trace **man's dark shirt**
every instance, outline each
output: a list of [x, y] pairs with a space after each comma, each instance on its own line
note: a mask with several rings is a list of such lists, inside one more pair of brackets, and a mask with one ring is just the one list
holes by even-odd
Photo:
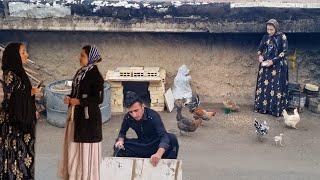
[[139, 121], [136, 120], [128, 113], [124, 116], [118, 138], [123, 138], [125, 139], [128, 129], [131, 128], [134, 130], [138, 137], [138, 139], [141, 143], [146, 144], [151, 143], [155, 141], [159, 141], [159, 148], [163, 148], [167, 150], [169, 146], [170, 141], [167, 133], [160, 116], [158, 113], [153, 110], [149, 108], [144, 108], [144, 114], [141, 120]]

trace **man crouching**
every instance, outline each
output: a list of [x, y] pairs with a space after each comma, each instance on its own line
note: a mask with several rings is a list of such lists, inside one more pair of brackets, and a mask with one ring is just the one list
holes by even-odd
[[[178, 155], [179, 146], [177, 138], [174, 134], [167, 133], [159, 114], [153, 110], [144, 106], [142, 101], [136, 93], [132, 92], [128, 92], [125, 97], [125, 107], [128, 108], [128, 113], [124, 116], [120, 131], [114, 147], [114, 156], [121, 157], [130, 157], [149, 158], [153, 166], [156, 166], [161, 158], [168, 159], [176, 159]], [[126, 134], [129, 128], [133, 129], [137, 135], [138, 139], [132, 139], [126, 138]]]

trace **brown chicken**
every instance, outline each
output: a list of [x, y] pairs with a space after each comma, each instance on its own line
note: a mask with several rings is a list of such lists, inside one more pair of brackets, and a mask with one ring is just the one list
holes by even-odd
[[200, 103], [200, 100], [198, 95], [197, 94], [193, 94], [191, 102], [190, 102], [186, 105], [189, 109], [190, 113], [192, 113], [195, 119], [199, 119], [199, 118], [203, 120], [208, 121], [214, 116], [216, 115], [216, 112], [209, 112], [205, 110], [204, 109], [199, 107]]
[[224, 101], [223, 100], [223, 104], [226, 109], [230, 109], [229, 110], [238, 112], [240, 109], [240, 108], [236, 103], [229, 99], [228, 99]]
[[212, 117], [216, 115], [216, 112], [209, 112], [201, 108], [197, 107], [197, 108], [190, 112], [194, 115], [194, 118], [199, 118], [205, 121], [209, 121]]

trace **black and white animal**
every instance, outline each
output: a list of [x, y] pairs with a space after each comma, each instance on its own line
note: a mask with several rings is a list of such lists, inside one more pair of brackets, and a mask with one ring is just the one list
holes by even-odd
[[259, 122], [256, 120], [255, 121], [254, 125], [256, 129], [256, 131], [255, 131], [259, 138], [260, 137], [261, 137], [267, 134], [268, 134], [269, 128], [269, 127], [266, 122], [265, 120], [263, 123], [263, 124]]
[[200, 99], [198, 94], [194, 94], [193, 93], [192, 98], [190, 102], [186, 104], [186, 107], [188, 107], [189, 111], [192, 113], [195, 109], [199, 107], [200, 103]]

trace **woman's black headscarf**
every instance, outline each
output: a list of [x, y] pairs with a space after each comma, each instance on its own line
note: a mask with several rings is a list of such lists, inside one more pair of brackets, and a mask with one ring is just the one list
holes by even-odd
[[23, 43], [11, 43], [7, 45], [3, 53], [2, 62], [2, 68], [3, 72], [7, 71], [11, 71], [21, 79], [22, 87], [17, 91], [13, 91], [10, 96], [9, 107], [8, 105], [9, 120], [10, 124], [25, 132], [32, 133], [34, 132], [35, 124], [36, 120], [35, 111], [36, 111], [34, 102], [34, 97], [31, 96], [31, 87], [32, 89], [31, 83], [23, 67], [22, 62], [20, 55], [19, 50], [22, 44]]

